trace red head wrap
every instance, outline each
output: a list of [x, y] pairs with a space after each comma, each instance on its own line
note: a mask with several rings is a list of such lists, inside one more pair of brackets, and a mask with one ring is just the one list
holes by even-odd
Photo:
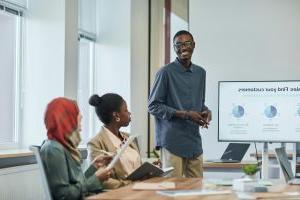
[[66, 136], [70, 135], [73, 131], [77, 129], [78, 125], [77, 119], [79, 112], [79, 111], [78, 107], [75, 101], [67, 99], [67, 98], [60, 97], [53, 100], [49, 103], [46, 110], [45, 115], [44, 121], [46, 126], [48, 139], [56, 140], [57, 141], [67, 148], [68, 148], [68, 145], [66, 139], [65, 141]]

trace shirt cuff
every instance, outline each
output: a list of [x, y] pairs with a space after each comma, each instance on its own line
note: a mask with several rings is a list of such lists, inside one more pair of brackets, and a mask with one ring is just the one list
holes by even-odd
[[169, 120], [173, 117], [174, 117], [177, 110], [173, 108], [168, 108], [168, 110], [165, 114], [164, 118], [168, 120]]
[[88, 191], [91, 192], [98, 193], [102, 191], [103, 189], [103, 183], [98, 179], [99, 178], [95, 176], [97, 175], [94, 175], [90, 177], [86, 180], [87, 182], [86, 186]]
[[93, 175], [97, 170], [97, 169], [94, 165], [90, 165], [89, 167], [85, 172], [85, 177], [89, 177]]

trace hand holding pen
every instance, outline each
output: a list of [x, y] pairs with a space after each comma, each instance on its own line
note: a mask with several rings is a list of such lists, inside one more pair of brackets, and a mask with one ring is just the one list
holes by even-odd
[[[199, 124], [199, 126], [206, 128], [208, 128], [209, 122], [206, 120], [208, 120], [209, 112], [203, 111], [205, 112], [191, 111], [186, 111], [185, 116], [185, 118], [194, 122], [198, 124]], [[210, 116], [211, 118], [211, 115]]]
[[208, 128], [209, 122], [211, 121], [212, 117], [212, 115], [210, 110], [205, 110], [207, 111], [200, 112], [200, 114], [204, 120], [202, 121], [203, 123], [199, 125], [203, 128]]
[[114, 155], [113, 153], [104, 151], [105, 150], [100, 150], [99, 151], [99, 152], [103, 153], [99, 155], [95, 157], [95, 158], [92, 162], [92, 163], [97, 169], [101, 167], [107, 166], [111, 161]]

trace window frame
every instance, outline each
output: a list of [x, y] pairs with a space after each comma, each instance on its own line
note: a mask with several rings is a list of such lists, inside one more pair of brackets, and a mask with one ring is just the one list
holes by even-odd
[[[84, 30], [79, 30], [78, 33], [78, 52], [80, 52], [80, 42], [85, 42], [89, 43], [89, 79], [88, 77], [89, 83], [89, 95], [90, 97], [93, 93], [94, 95], [95, 87], [95, 81], [94, 83], [95, 77], [94, 78], [95, 70], [95, 53], [96, 37], [95, 35], [88, 32], [82, 31]], [[88, 116], [89, 120], [87, 124], [84, 125], [88, 126], [88, 130], [89, 130], [87, 134], [83, 133], [87, 138], [91, 138], [94, 134], [94, 126], [95, 116], [93, 108], [90, 105], [88, 111]], [[80, 89], [79, 82], [80, 77], [79, 73], [78, 74], [78, 85], [77, 96], [77, 100], [79, 103]], [[79, 64], [80, 54], [78, 57], [78, 72], [79, 72]], [[86, 144], [88, 142], [83, 140], [82, 139], [82, 144]], [[88, 105], [88, 102], [85, 103]], [[82, 111], [81, 114], [83, 115]]]

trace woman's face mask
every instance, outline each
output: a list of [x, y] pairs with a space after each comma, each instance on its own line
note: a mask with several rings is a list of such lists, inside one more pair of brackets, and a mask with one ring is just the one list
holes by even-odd
[[78, 145], [79, 145], [81, 141], [81, 137], [79, 132], [80, 131], [76, 130], [74, 131], [73, 131], [71, 135], [70, 135], [68, 139], [74, 147], [78, 147]]
[[82, 115], [79, 113], [77, 117], [77, 128], [78, 132], [81, 132], [81, 127]]

